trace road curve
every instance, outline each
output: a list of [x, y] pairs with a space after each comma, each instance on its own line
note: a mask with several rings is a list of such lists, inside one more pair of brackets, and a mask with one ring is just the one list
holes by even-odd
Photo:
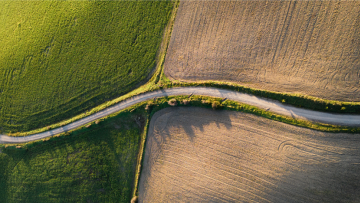
[[98, 112], [94, 114], [74, 122], [64, 126], [48, 131], [23, 137], [12, 137], [5, 135], [0, 135], [0, 143], [21, 143], [38, 140], [74, 129], [108, 115], [129, 107], [137, 103], [159, 97], [179, 95], [200, 95], [225, 98], [258, 107], [281, 115], [290, 116], [297, 119], [302, 119], [324, 123], [348, 126], [360, 126], [360, 115], [335, 114], [331, 113], [319, 112], [295, 107], [283, 104], [280, 102], [234, 91], [216, 88], [206, 87], [180, 87], [176, 88], [172, 88], [154, 91], [138, 95], [123, 101], [115, 105]]

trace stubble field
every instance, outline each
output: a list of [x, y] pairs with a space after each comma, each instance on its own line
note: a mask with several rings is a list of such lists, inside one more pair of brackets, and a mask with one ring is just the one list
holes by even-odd
[[301, 128], [243, 113], [228, 111], [216, 111], [207, 109], [190, 107], [181, 107], [177, 108], [166, 108], [154, 114], [150, 123], [145, 152], [143, 167], [139, 184], [139, 202], [360, 202], [360, 137], [356, 134], [341, 134], [327, 133]]
[[235, 82], [249, 87], [280, 92], [298, 93], [332, 100], [349, 101], [359, 101], [360, 88], [360, 1], [354, 1], [195, 1], [182, 1], [178, 10], [165, 62], [165, 74], [171, 79], [190, 81], [213, 80]]

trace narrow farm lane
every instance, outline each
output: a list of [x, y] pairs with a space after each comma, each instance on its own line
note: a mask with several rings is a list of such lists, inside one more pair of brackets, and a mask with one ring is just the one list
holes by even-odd
[[280, 102], [251, 95], [223, 89], [204, 87], [180, 87], [178, 88], [173, 88], [155, 91], [146, 93], [130, 98], [104, 110], [64, 126], [48, 131], [23, 137], [12, 137], [5, 135], [0, 135], [0, 143], [21, 143], [33, 141], [48, 137], [74, 129], [121, 110], [140, 102], [159, 97], [179, 95], [200, 95], [225, 98], [258, 107], [279, 114], [292, 117], [298, 119], [302, 119], [324, 123], [348, 126], [360, 126], [360, 115], [354, 115], [338, 114], [319, 112], [295, 107], [283, 104]]

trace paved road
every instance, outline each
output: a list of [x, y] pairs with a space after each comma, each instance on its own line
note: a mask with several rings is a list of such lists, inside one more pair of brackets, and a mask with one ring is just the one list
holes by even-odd
[[221, 97], [255, 106], [279, 114], [287, 116], [292, 116], [293, 118], [302, 119], [324, 123], [334, 124], [348, 126], [360, 126], [360, 115], [356, 115], [336, 114], [320, 112], [304, 109], [282, 104], [283, 103], [277, 101], [261, 98], [255, 96], [228, 90], [206, 87], [180, 87], [178, 88], [173, 88], [145, 93], [131, 98], [121, 102], [111, 107], [62, 127], [48, 131], [24, 137], [11, 137], [4, 135], [0, 135], [0, 143], [22, 143], [37, 140], [68, 131], [76, 128], [93, 121], [131, 106], [137, 103], [158, 97], [178, 95], [200, 95], [217, 97]]

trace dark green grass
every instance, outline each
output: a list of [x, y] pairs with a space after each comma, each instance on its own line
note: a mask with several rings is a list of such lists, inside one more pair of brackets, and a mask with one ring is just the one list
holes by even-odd
[[[22, 149], [17, 149], [13, 146], [0, 149], [4, 152], [0, 154], [0, 202], [114, 202], [130, 202], [132, 196], [137, 159], [139, 148], [141, 133], [145, 124], [145, 120], [146, 116], [140, 112], [136, 111], [131, 114], [126, 112], [102, 122], [97, 125], [93, 124], [91, 127], [78, 130], [71, 133], [71, 135], [53, 138], [45, 142], [42, 141], [30, 144], [25, 144]], [[140, 117], [141, 121], [139, 125], [134, 119]]]
[[155, 65], [155, 57], [162, 39], [163, 31], [170, 17], [173, 2], [167, 1], [126, 1], [122, 2], [114, 1], [0, 1], [0, 128], [3, 132], [16, 131], [26, 131], [52, 124], [79, 114], [106, 101], [124, 94], [135, 88], [140, 81], [144, 81]]

